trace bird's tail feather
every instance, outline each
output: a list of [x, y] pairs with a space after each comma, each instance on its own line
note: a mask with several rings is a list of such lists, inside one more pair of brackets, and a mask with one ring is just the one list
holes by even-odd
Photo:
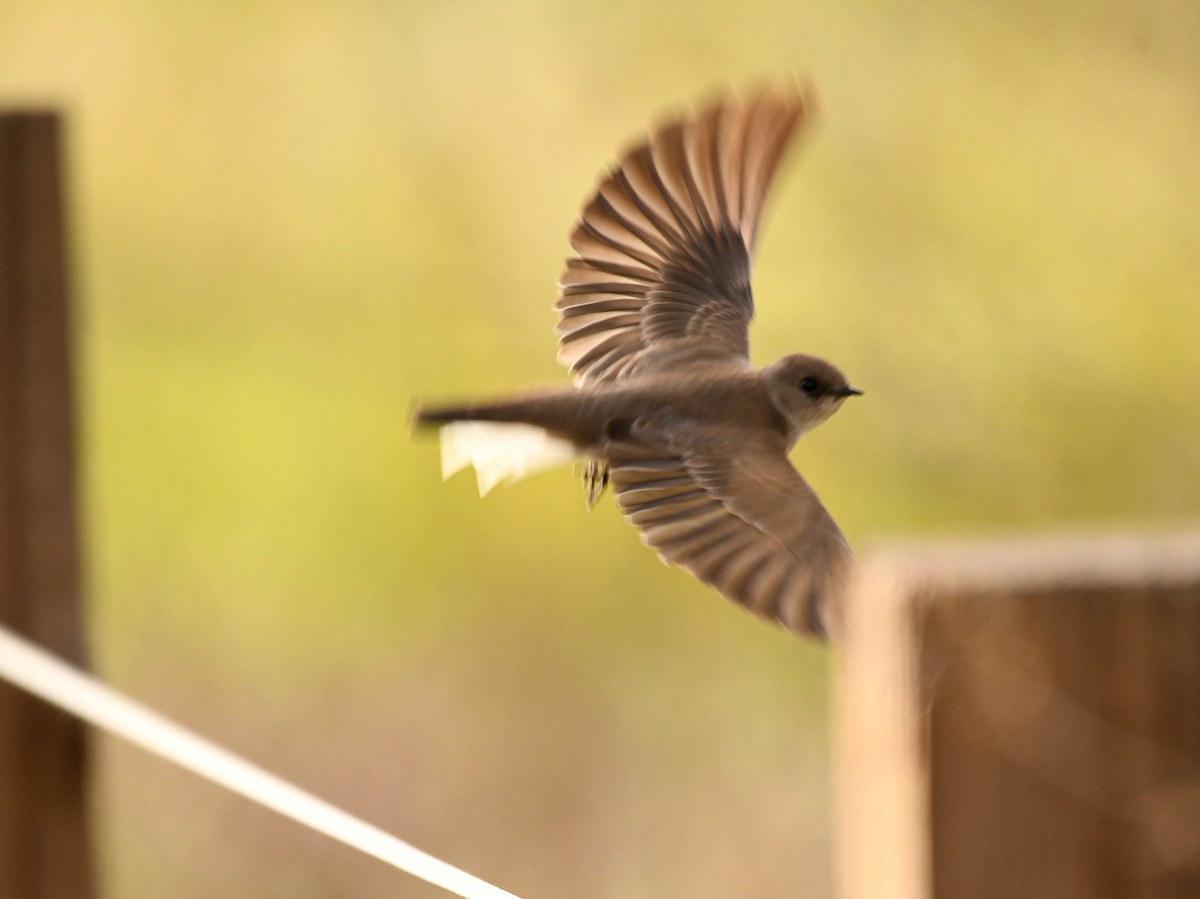
[[440, 427], [440, 438], [443, 479], [467, 467], [475, 467], [481, 497], [500, 483], [511, 483], [535, 472], [571, 461], [579, 453], [569, 441], [549, 435], [541, 428], [532, 425], [472, 420], [453, 420]]

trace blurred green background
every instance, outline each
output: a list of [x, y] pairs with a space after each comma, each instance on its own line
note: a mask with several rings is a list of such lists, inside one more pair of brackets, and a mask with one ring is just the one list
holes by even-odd
[[[821, 96], [822, 119], [783, 171], [758, 248], [756, 362], [803, 350], [834, 359], [866, 393], [797, 449], [796, 460], [860, 549], [895, 535], [948, 536], [1194, 522], [1200, 500], [1200, 7], [1192, 0], [984, 3], [806, 2], [281, 2], [165, 4], [140, 0], [9, 0], [0, 7], [0, 103], [61, 105], [69, 115], [74, 268], [91, 631], [98, 668], [118, 685], [387, 829], [526, 897], [827, 896], [832, 892], [828, 652], [753, 620], [643, 549], [607, 499], [590, 515], [569, 472], [550, 472], [479, 501], [471, 477], [440, 482], [435, 441], [409, 434], [414, 399], [469, 396], [557, 380], [551, 308], [568, 229], [600, 170], [658, 115], [729, 84], [752, 84], [775, 73], [808, 73]], [[96, 811], [106, 897], [419, 897], [444, 895], [122, 746], [103, 741]]]

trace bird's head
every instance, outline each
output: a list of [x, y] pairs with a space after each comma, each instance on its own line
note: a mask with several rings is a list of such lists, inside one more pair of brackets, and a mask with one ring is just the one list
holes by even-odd
[[803, 434], [830, 417], [848, 396], [861, 395], [862, 391], [850, 386], [844, 375], [833, 365], [819, 358], [801, 354], [786, 357], [763, 369], [761, 374], [764, 386], [772, 403], [788, 425], [789, 450]]

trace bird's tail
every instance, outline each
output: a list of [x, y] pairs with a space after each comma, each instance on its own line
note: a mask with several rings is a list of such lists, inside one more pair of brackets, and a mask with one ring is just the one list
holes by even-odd
[[505, 420], [504, 405], [427, 410], [419, 410], [415, 417], [415, 424], [440, 427], [442, 473], [444, 480], [466, 467], [474, 467], [481, 496], [500, 483], [511, 483], [535, 472], [569, 462], [580, 454], [570, 441], [549, 434], [539, 426]]

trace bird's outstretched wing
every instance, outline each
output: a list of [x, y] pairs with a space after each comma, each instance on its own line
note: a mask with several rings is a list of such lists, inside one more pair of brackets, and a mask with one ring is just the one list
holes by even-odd
[[609, 474], [622, 512], [640, 531], [644, 541], [665, 561], [682, 567], [733, 601], [796, 632], [821, 635], [837, 628], [838, 598], [852, 556], [845, 539], [810, 487], [777, 448], [751, 445], [732, 458], [685, 455], [667, 458], [613, 459]]
[[748, 359], [747, 327], [754, 311], [749, 279], [751, 254], [767, 191], [786, 148], [814, 106], [808, 89], [770, 89], [749, 100], [723, 99], [690, 118], [671, 121], [631, 150], [601, 183], [570, 239], [574, 252], [560, 278], [559, 360], [570, 368], [578, 384], [620, 377], [642, 368], [718, 358]]

